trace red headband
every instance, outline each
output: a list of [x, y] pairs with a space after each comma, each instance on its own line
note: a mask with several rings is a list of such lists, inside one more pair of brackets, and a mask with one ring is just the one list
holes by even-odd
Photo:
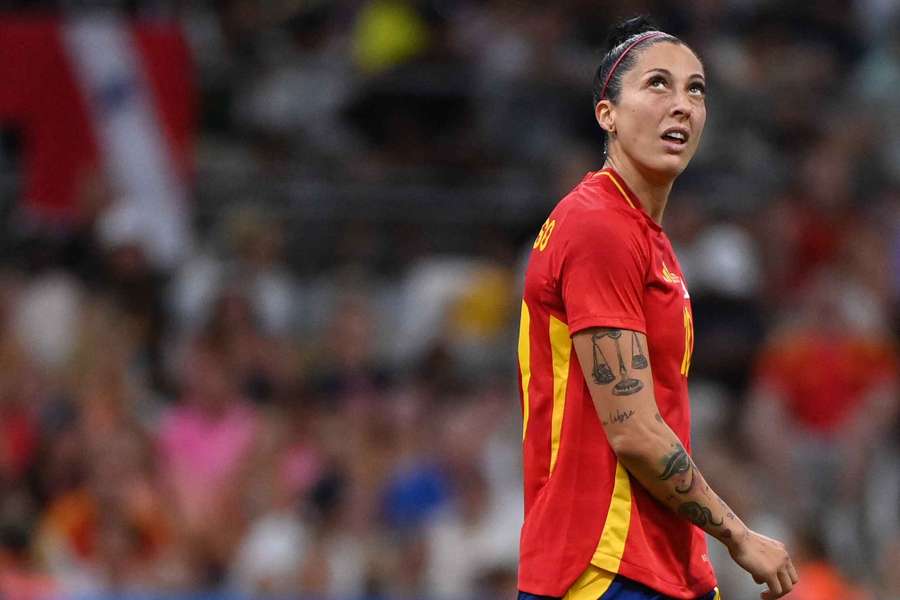
[[603, 100], [606, 96], [607, 87], [611, 79], [619, 65], [632, 49], [640, 43], [657, 37], [669, 35], [660, 31], [650, 31], [639, 35], [633, 42], [631, 42], [614, 63], [605, 80], [601, 91], [600, 100]]

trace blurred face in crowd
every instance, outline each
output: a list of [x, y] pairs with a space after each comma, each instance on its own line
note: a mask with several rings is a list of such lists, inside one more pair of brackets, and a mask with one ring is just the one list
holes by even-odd
[[696, 55], [685, 45], [669, 42], [660, 42], [645, 48], [636, 47], [637, 56], [633, 65], [622, 77], [621, 91], [616, 102], [606, 99], [599, 102], [595, 112], [598, 122], [609, 134], [609, 155], [613, 163], [628, 162], [650, 181], [664, 182], [675, 178], [686, 168], [697, 149], [706, 120], [704, 69]]
[[220, 414], [235, 397], [235, 389], [233, 380], [217, 356], [201, 350], [193, 353], [188, 361], [187, 380], [187, 387], [190, 401], [198, 408], [212, 415]]

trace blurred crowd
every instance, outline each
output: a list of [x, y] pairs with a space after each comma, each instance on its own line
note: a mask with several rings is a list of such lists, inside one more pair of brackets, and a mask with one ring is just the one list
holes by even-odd
[[[555, 202], [603, 159], [590, 105], [590, 83], [608, 25], [642, 11], [697, 49], [707, 68], [709, 119], [700, 152], [673, 192], [664, 222], [690, 286], [697, 333], [691, 381], [695, 459], [711, 484], [751, 526], [788, 542], [802, 576], [794, 600], [897, 600], [900, 596], [900, 354], [900, 7], [888, 0], [766, 1], [408, 0], [159, 2], [120, 2], [129, 19], [178, 19], [192, 49], [200, 106], [188, 237], [176, 259], [156, 261], [148, 231], [100, 172], [86, 188], [79, 221], [45, 228], [5, 197], [0, 290], [0, 596], [13, 599], [211, 592], [267, 597], [463, 600], [513, 598], [521, 519], [521, 416], [516, 386], [515, 344], [523, 269], [534, 236]], [[712, 539], [711, 554], [727, 600], [756, 599], [759, 589]], [[23, 142], [1, 125], [0, 168], [15, 176]], [[81, 2], [6, 2], [2, 10], [81, 11]]]

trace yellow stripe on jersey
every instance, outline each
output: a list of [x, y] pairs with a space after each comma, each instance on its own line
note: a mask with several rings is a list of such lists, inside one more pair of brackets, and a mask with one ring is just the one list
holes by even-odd
[[591, 561], [593, 565], [614, 574], [618, 572], [624, 552], [629, 530], [632, 506], [632, 496], [629, 476], [627, 471], [621, 463], [617, 462], [615, 481], [612, 498], [600, 540]]
[[680, 370], [681, 375], [687, 377], [691, 364], [694, 340], [694, 335], [692, 317], [691, 312], [686, 305], [683, 310], [683, 316], [685, 336], [683, 359]]
[[527, 429], [530, 409], [529, 402], [529, 389], [531, 376], [530, 355], [530, 315], [528, 307], [523, 299], [521, 309], [520, 326], [518, 344], [518, 357], [522, 389], [523, 415], [523, 425], [522, 434], [524, 442]]
[[590, 564], [584, 572], [569, 589], [562, 600], [597, 600], [605, 594], [615, 579], [616, 575]]
[[670, 271], [665, 263], [663, 263], [662, 268], [663, 279], [671, 283], [680, 283], [682, 282], [681, 278]]
[[718, 587], [716, 587], [715, 590], [715, 595], [713, 600], [721, 600], [721, 595], [720, 591]]
[[606, 171], [602, 171], [597, 174], [608, 177], [614, 184], [631, 208], [636, 208], [634, 204], [624, 189], [617, 180], [612, 174]]
[[551, 426], [550, 474], [554, 470], [560, 445], [568, 377], [569, 373], [571, 349], [572, 345], [567, 324], [551, 315], [549, 321], [549, 332], [551, 345], [553, 378], [553, 400]]

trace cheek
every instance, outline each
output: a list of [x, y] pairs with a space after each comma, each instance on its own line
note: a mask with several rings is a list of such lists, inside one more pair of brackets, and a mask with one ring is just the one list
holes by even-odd
[[695, 111], [694, 116], [694, 128], [696, 133], [695, 140], [699, 143], [700, 138], [705, 128], [706, 118], [706, 110], [705, 106], [701, 106]]
[[644, 139], [648, 136], [656, 137], [661, 116], [663, 112], [658, 106], [651, 102], [646, 102], [642, 103], [635, 103], [626, 110], [627, 121], [625, 125], [627, 129], [632, 134], [628, 137], [635, 139]]

